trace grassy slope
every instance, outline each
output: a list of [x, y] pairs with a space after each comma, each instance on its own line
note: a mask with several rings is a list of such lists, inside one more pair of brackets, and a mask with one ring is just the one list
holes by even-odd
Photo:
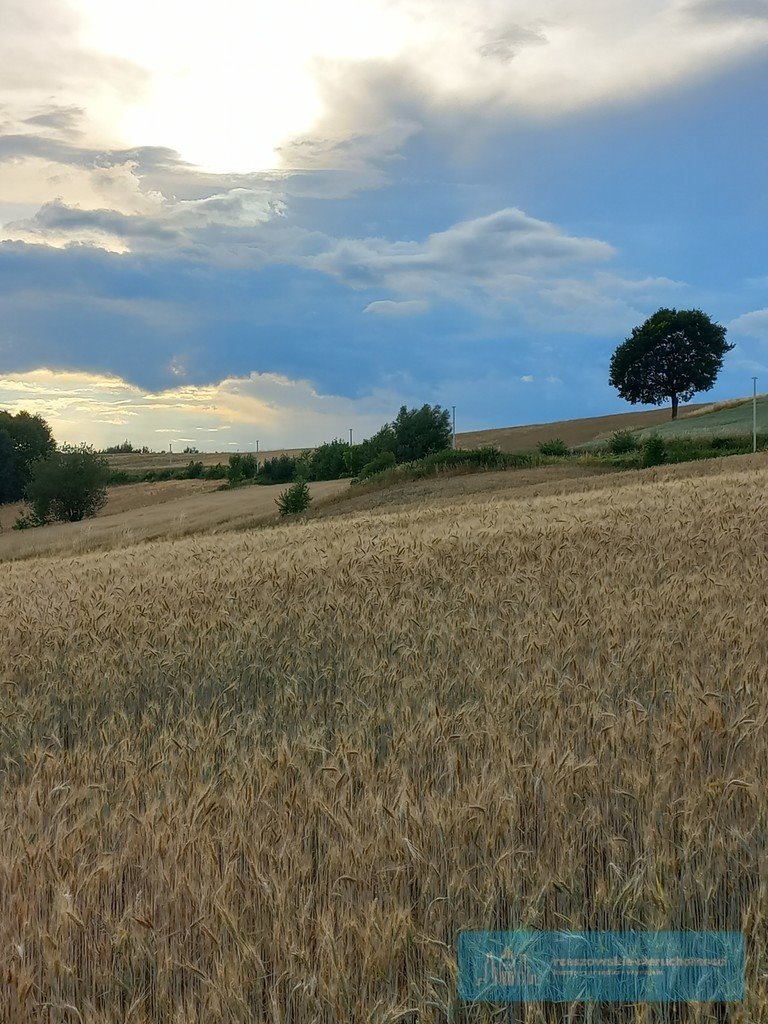
[[[276, 518], [275, 499], [286, 485], [259, 485], [212, 493], [209, 481], [169, 481], [156, 484], [127, 485], [112, 489], [109, 503], [96, 518], [77, 523], [62, 523], [25, 531], [13, 531], [9, 524], [0, 535], [0, 562], [49, 553], [67, 554], [98, 549], [112, 549], [156, 538], [177, 537], [200, 533], [239, 529]], [[333, 496], [349, 487], [349, 480], [312, 483], [309, 487], [315, 500]]]
[[0, 582], [0, 755], [5, 768], [0, 816], [0, 1020], [29, 1024], [42, 1020], [46, 1002], [83, 1021], [161, 1024], [271, 1020], [335, 1024], [354, 1021], [483, 1024], [499, 1017], [488, 1007], [467, 1012], [456, 1000], [455, 945], [460, 929], [551, 928], [744, 929], [749, 953], [744, 1020], [768, 1020], [765, 962], [768, 912], [763, 884], [768, 828], [768, 727], [765, 704], [765, 628], [768, 567], [763, 556], [768, 454], [602, 477], [529, 479], [515, 491], [512, 473], [420, 484], [397, 504], [265, 530], [184, 539], [5, 566]]
[[[670, 419], [669, 407], [640, 412], [631, 412], [602, 416], [500, 428], [456, 434], [458, 448], [474, 449], [487, 445], [496, 445], [504, 452], [526, 452], [534, 450], [539, 442], [559, 437], [569, 446], [576, 446], [599, 438], [608, 437], [616, 430], [632, 430], [658, 426]], [[710, 407], [703, 404], [691, 404], [680, 408], [678, 416], [686, 418]]]
[[[734, 435], [749, 435], [752, 431], [752, 399], [746, 399], [738, 403], [731, 403], [698, 416], [664, 422], [651, 430], [647, 429], [643, 430], [640, 436], [656, 433], [664, 437], [704, 437]], [[764, 434], [768, 433], [768, 396], [759, 396], [756, 403], [758, 433]]]

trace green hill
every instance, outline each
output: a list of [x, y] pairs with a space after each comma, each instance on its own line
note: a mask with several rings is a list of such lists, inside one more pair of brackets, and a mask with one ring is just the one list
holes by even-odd
[[[722, 404], [708, 412], [704, 411], [690, 415], [682, 419], [672, 420], [637, 431], [637, 436], [642, 439], [654, 433], [665, 438], [687, 438], [725, 436], [751, 435], [753, 420], [752, 398]], [[757, 397], [757, 429], [759, 434], [768, 434], [768, 394]]]

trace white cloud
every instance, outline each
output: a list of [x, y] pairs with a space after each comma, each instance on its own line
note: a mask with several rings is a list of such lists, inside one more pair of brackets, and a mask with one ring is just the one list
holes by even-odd
[[363, 309], [364, 313], [388, 316], [401, 316], [408, 317], [425, 313], [429, 308], [429, 303], [424, 300], [417, 299], [400, 301], [390, 300], [378, 300], [370, 303]]
[[520, 382], [525, 383], [534, 383], [534, 375], [524, 375], [519, 378]]
[[757, 338], [764, 341], [768, 341], [768, 309], [761, 309], [744, 314], [731, 321], [728, 325], [728, 331], [734, 334]]
[[453, 298], [464, 297], [474, 289], [501, 297], [517, 295], [530, 287], [531, 276], [550, 273], [568, 264], [589, 263], [610, 258], [615, 252], [609, 244], [600, 240], [569, 236], [553, 224], [530, 217], [518, 209], [510, 208], [482, 217], [456, 224], [444, 231], [432, 234], [423, 243], [408, 241], [393, 242], [380, 238], [337, 240], [329, 250], [305, 259], [306, 266], [334, 275], [352, 287], [387, 287], [402, 294], [441, 294]]

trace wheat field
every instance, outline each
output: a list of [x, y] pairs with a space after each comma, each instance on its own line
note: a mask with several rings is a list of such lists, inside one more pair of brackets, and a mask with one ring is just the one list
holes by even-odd
[[[359, 509], [266, 529], [189, 537], [5, 564], [0, 568], [0, 1021], [12, 1024], [193, 1024], [507, 1021], [510, 1008], [464, 1006], [456, 996], [456, 937], [462, 929], [742, 929], [748, 945], [747, 998], [728, 1018], [739, 1023], [768, 1020], [768, 836], [766, 667], [768, 455], [597, 478], [561, 480], [548, 488], [465, 480], [420, 503]], [[656, 1021], [651, 1007], [582, 1010], [530, 1006], [524, 1020]], [[705, 1005], [688, 1007], [686, 1021], [721, 1020]]]

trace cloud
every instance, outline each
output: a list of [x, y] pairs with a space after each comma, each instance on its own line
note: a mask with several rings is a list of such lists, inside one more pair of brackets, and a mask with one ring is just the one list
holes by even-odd
[[528, 27], [521, 25], [510, 25], [488, 33], [486, 40], [478, 47], [478, 53], [483, 57], [492, 58], [507, 63], [519, 55], [526, 47], [546, 45], [547, 41], [546, 34], [539, 28]]
[[128, 435], [133, 444], [157, 447], [156, 434], [167, 435], [167, 443], [190, 442], [190, 434], [214, 434], [212, 442], [200, 437], [194, 442], [205, 450], [221, 450], [228, 447], [251, 449], [257, 436], [262, 450], [310, 446], [336, 436], [346, 436], [350, 425], [358, 436], [371, 436], [397, 407], [397, 396], [381, 390], [355, 398], [322, 393], [307, 380], [294, 380], [281, 375], [253, 373], [243, 378], [229, 377], [208, 386], [184, 386], [156, 392], [145, 391], [115, 376], [41, 368], [24, 374], [0, 375], [0, 408], [16, 411], [32, 408], [50, 422], [57, 441], [75, 443], [84, 438], [100, 447], [121, 442]]
[[762, 309], [743, 314], [731, 321], [728, 325], [728, 331], [734, 334], [756, 338], [762, 341], [768, 341], [768, 309]]
[[735, 22], [742, 20], [761, 20], [768, 21], [768, 0], [698, 0], [688, 5], [687, 11], [695, 19]]
[[571, 263], [586, 263], [608, 259], [616, 253], [608, 243], [594, 239], [569, 236], [554, 225], [528, 216], [517, 208], [508, 208], [489, 215], [458, 223], [444, 231], [432, 234], [423, 243], [408, 241], [393, 242], [379, 238], [339, 240], [327, 251], [305, 260], [307, 266], [333, 275], [352, 287], [360, 288], [385, 286], [402, 294], [441, 294], [455, 299], [474, 290], [502, 297], [516, 294], [530, 286], [530, 275], [551, 272]]
[[525, 383], [534, 383], [534, 376], [529, 374], [528, 375], [524, 375], [519, 378], [520, 382]]
[[429, 304], [423, 299], [398, 301], [392, 300], [378, 300], [370, 303], [363, 309], [363, 313], [397, 317], [404, 316], [408, 317], [425, 313], [429, 308]]

